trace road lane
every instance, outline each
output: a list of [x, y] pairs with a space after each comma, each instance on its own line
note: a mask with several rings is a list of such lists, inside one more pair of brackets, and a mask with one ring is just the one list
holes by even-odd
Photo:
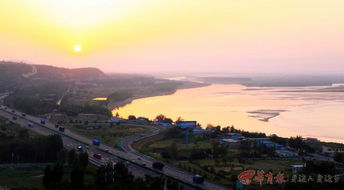
[[[153, 169], [145, 168], [151, 166], [153, 162], [158, 161], [148, 156], [142, 154], [134, 150], [130, 145], [133, 142], [139, 139], [145, 138], [153, 135], [158, 134], [158, 130], [153, 131], [152, 133], [141, 136], [134, 137], [128, 141], [125, 142], [124, 151], [119, 150], [109, 146], [102, 144], [100, 146], [96, 146], [92, 145], [92, 140], [75, 133], [68, 129], [61, 133], [56, 127], [55, 129], [55, 124], [46, 121], [45, 125], [40, 124], [40, 121], [44, 119], [30, 115], [22, 116], [21, 112], [16, 111], [13, 113], [7, 107], [7, 110], [0, 110], [0, 115], [11, 119], [13, 115], [16, 115], [17, 119], [15, 122], [23, 126], [27, 126], [29, 122], [35, 123], [33, 127], [27, 129], [30, 129], [44, 135], [55, 134], [60, 134], [62, 137], [64, 143], [68, 144], [67, 149], [76, 148], [78, 145], [89, 146], [89, 152], [94, 153], [101, 154], [104, 159], [102, 160], [110, 160], [114, 162], [125, 161], [123, 162], [129, 161], [128, 167], [131, 172], [140, 176], [144, 176], [146, 174], [154, 176], [159, 175], [165, 175], [179, 180], [183, 182], [191, 185], [188, 189], [192, 189], [192, 186], [204, 189], [215, 190], [230, 189], [207, 181], [203, 185], [193, 183], [192, 176], [193, 178], [193, 174], [183, 171], [173, 166], [166, 164], [166, 166], [162, 172]], [[96, 163], [100, 162], [104, 165], [104, 161], [100, 161], [94, 158], [93, 159], [93, 154], [90, 154], [90, 162]], [[109, 153], [105, 152], [105, 150], [109, 150]]]

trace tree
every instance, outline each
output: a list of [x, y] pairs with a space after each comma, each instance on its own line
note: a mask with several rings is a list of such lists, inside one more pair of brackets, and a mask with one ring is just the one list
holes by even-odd
[[184, 119], [180, 117], [178, 117], [176, 121], [176, 123], [181, 122], [179, 121], [184, 121]]
[[344, 163], [344, 153], [342, 152], [336, 152], [334, 155], [334, 160], [338, 162]]
[[84, 189], [84, 169], [83, 169], [79, 167], [76, 167], [72, 170], [71, 175], [71, 185], [72, 189]]
[[148, 189], [151, 190], [163, 190], [164, 188], [164, 179], [161, 177], [153, 177], [146, 175], [145, 178], [145, 180], [148, 185]]
[[68, 156], [68, 165], [72, 167], [76, 166], [78, 157], [74, 149], [73, 149], [69, 151]]
[[88, 165], [89, 162], [88, 153], [80, 153], [78, 157], [79, 157], [78, 160], [78, 164], [80, 167], [85, 169]]
[[168, 148], [168, 153], [171, 158], [176, 159], [178, 156], [178, 150], [177, 145], [174, 141]]
[[67, 150], [64, 149], [62, 150], [59, 152], [58, 151], [57, 158], [57, 163], [59, 163], [63, 165], [65, 164], [67, 155]]
[[117, 189], [123, 189], [121, 190], [128, 189], [128, 190], [130, 189], [130, 185], [129, 187], [128, 184], [132, 184], [134, 180], [134, 176], [132, 175], [124, 164], [120, 162], [121, 163], [117, 163], [114, 167], [115, 174], [114, 177], [114, 188]]
[[290, 147], [292, 147], [298, 150], [301, 150], [303, 148], [304, 144], [304, 142], [301, 136], [296, 136], [295, 138], [293, 137], [290, 138], [288, 143]]
[[64, 174], [64, 169], [63, 165], [59, 164], [57, 164], [53, 166], [54, 167], [48, 166], [46, 167], [44, 173], [43, 180], [43, 184], [46, 189], [59, 189], [59, 188], [61, 184], [62, 178]]
[[128, 118], [130, 120], [136, 120], [136, 116], [132, 115], [129, 115]]
[[162, 114], [160, 114], [157, 116], [156, 117], [154, 120], [159, 122], [163, 122], [166, 118], [167, 117]]
[[287, 143], [287, 139], [285, 138], [280, 137], [275, 134], [273, 134], [270, 136], [270, 140], [273, 142], [275, 142], [279, 144], [286, 145]]
[[172, 124], [173, 122], [173, 120], [169, 118], [168, 118], [162, 114], [157, 115], [159, 116], [155, 116], [157, 117], [153, 120], [155, 121], [168, 123]]
[[46, 166], [45, 171], [44, 169], [43, 184], [46, 189], [50, 189], [52, 185], [52, 175], [51, 166]]
[[213, 154], [214, 158], [224, 157], [227, 153], [227, 146], [225, 145], [223, 145], [217, 142], [213, 142]]
[[177, 181], [172, 179], [168, 178], [166, 184], [167, 189], [170, 190], [182, 190], [184, 189], [183, 186], [180, 186]]

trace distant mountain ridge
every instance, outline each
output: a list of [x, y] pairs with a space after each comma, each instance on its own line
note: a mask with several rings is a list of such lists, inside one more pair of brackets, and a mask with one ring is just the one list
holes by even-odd
[[4, 61], [0, 61], [0, 92], [7, 91], [11, 91], [17, 88], [20, 88], [24, 85], [35, 85], [39, 83], [55, 82], [70, 83], [76, 81], [90, 81], [102, 79], [106, 79], [108, 76], [100, 70], [96, 68], [83, 68], [71, 69], [52, 66], [46, 65], [32, 65], [18, 62]]
[[90, 79], [101, 78], [106, 77], [105, 73], [100, 70], [101, 69], [95, 68], [79, 68], [71, 69], [46, 65], [33, 65], [22, 63], [16, 62], [0, 61], [0, 74], [8, 73], [6, 74], [8, 75], [12, 75], [18, 77], [23, 74], [32, 72], [33, 68], [36, 68], [37, 71], [38, 72], [30, 77], [35, 78], [48, 78], [69, 79], [86, 79], [84, 80]]

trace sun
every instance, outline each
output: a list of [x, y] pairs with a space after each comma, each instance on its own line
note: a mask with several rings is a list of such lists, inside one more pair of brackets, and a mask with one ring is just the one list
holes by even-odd
[[74, 52], [78, 52], [77, 53], [82, 51], [82, 47], [79, 45], [75, 45], [74, 48]]

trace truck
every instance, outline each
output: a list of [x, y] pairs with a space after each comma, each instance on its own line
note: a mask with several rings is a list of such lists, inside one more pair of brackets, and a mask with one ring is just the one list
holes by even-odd
[[40, 120], [40, 124], [45, 125], [46, 123], [46, 121], [44, 120]]
[[96, 139], [92, 139], [94, 140], [92, 141], [93, 145], [98, 146], [100, 145], [100, 141]]
[[102, 158], [101, 154], [98, 154], [96, 153], [92, 156], [95, 158], [101, 160]]
[[194, 175], [193, 177], [193, 181], [194, 183], [203, 184], [204, 182], [204, 177], [200, 175]]
[[65, 130], [65, 128], [63, 127], [59, 127], [59, 131], [62, 132], [66, 131]]
[[160, 162], [154, 162], [153, 161], [152, 166], [154, 169], [163, 170], [164, 166], [164, 164]]

